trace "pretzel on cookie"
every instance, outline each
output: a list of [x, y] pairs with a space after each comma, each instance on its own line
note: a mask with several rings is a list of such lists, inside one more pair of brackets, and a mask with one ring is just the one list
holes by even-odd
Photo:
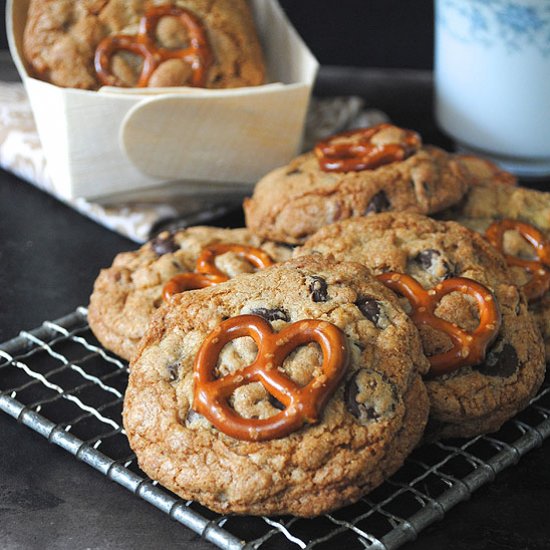
[[[265, 441], [286, 436], [302, 427], [304, 423], [318, 423], [321, 412], [346, 372], [349, 357], [346, 337], [338, 327], [326, 321], [308, 319], [292, 323], [276, 333], [265, 319], [256, 315], [241, 315], [224, 321], [206, 337], [196, 357], [194, 365], [194, 392], [193, 409], [207, 418], [217, 429], [233, 438], [250, 441]], [[262, 419], [245, 418], [238, 415], [228, 402], [233, 392], [239, 387], [254, 382], [260, 382], [268, 393], [283, 404], [284, 409], [270, 417]], [[323, 359], [320, 375], [316, 376], [305, 386], [298, 385], [285, 374], [282, 369], [285, 358], [298, 347], [312, 342], [318, 343], [322, 351]], [[216, 378], [214, 373], [221, 350], [231, 340], [245, 336], [251, 337], [258, 346], [258, 354], [253, 363], [238, 371]]]
[[[508, 265], [521, 267], [530, 275], [530, 279], [523, 287], [527, 299], [531, 302], [540, 299], [550, 288], [550, 243], [541, 231], [527, 223], [508, 219], [493, 222], [487, 229], [485, 233], [487, 240], [498, 250], [502, 253]], [[534, 249], [537, 259], [529, 260], [506, 254], [504, 250], [504, 233], [510, 230], [517, 231]]]
[[165, 284], [162, 294], [165, 301], [169, 301], [173, 295], [187, 290], [193, 290], [203, 288], [221, 283], [230, 280], [228, 276], [216, 267], [215, 260], [217, 256], [230, 252], [234, 253], [239, 257], [245, 259], [258, 269], [262, 269], [271, 266], [274, 262], [268, 254], [259, 248], [244, 245], [224, 243], [211, 245], [204, 248], [198, 258], [196, 264], [195, 272], [178, 274], [171, 279]]
[[[98, 45], [95, 53], [94, 64], [98, 79], [105, 85], [126, 86], [111, 72], [111, 58], [119, 51], [127, 51], [139, 56], [143, 59], [142, 69], [136, 87], [146, 87], [153, 73], [162, 62], [171, 59], [181, 59], [191, 65], [191, 86], [197, 87], [204, 86], [206, 82], [207, 71], [212, 62], [213, 56], [205, 31], [201, 22], [191, 11], [171, 5], [151, 6], [140, 20], [138, 35], [117, 35], [105, 37]], [[180, 49], [170, 49], [157, 46], [155, 33], [160, 19], [166, 16], [177, 17], [188, 32], [190, 45], [186, 48]]]
[[[377, 278], [392, 290], [404, 296], [409, 302], [412, 308], [411, 318], [417, 326], [427, 325], [448, 335], [452, 342], [452, 347], [447, 351], [428, 357], [431, 367], [429, 376], [437, 376], [452, 372], [462, 367], [475, 365], [480, 363], [484, 360], [488, 346], [495, 340], [501, 325], [501, 314], [496, 300], [491, 291], [481, 284], [468, 278], [460, 277], [447, 279], [438, 284], [434, 289], [426, 290], [411, 276], [399, 273], [390, 272], [379, 275]], [[479, 311], [479, 323], [477, 328], [471, 332], [464, 330], [454, 323], [445, 320], [435, 315], [435, 310], [443, 297], [453, 292], [458, 292], [469, 295], [476, 300]]]
[[215, 258], [220, 255], [231, 252], [243, 259], [245, 259], [257, 269], [263, 269], [273, 265], [273, 261], [269, 255], [259, 248], [243, 245], [219, 243], [204, 248], [197, 260], [196, 267], [196, 271], [200, 273], [208, 273], [214, 275], [226, 276], [215, 265]]
[[[421, 146], [421, 138], [416, 132], [399, 128], [387, 123], [383, 123], [369, 128], [357, 129], [336, 134], [316, 144], [314, 151], [322, 170], [329, 172], [334, 171], [344, 172], [370, 170], [382, 165], [402, 160], [416, 152]], [[375, 139], [384, 131], [390, 134], [386, 139]], [[389, 131], [395, 134], [394, 138]]]

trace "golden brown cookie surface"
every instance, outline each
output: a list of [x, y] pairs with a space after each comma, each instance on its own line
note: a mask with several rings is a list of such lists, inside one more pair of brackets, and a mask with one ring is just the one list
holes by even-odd
[[[223, 229], [212, 227], [199, 226], [171, 233], [164, 232], [138, 250], [119, 254], [110, 268], [102, 270], [95, 283], [88, 311], [89, 322], [94, 333], [104, 346], [128, 360], [132, 357], [153, 313], [163, 303], [163, 287], [176, 275], [195, 272], [197, 268], [197, 260], [206, 247], [226, 243], [255, 247], [259, 248], [276, 262], [288, 259], [291, 254], [291, 249], [252, 235], [245, 229]], [[214, 257], [214, 266], [229, 277], [255, 269], [251, 262], [230, 251]]]
[[[371, 169], [343, 171], [326, 171], [321, 168], [319, 160], [313, 152], [300, 156], [284, 167], [274, 170], [259, 181], [251, 198], [245, 200], [244, 206], [247, 226], [256, 233], [282, 242], [301, 243], [323, 226], [352, 217], [360, 217], [385, 211], [412, 211], [426, 214], [440, 211], [460, 201], [469, 187], [468, 173], [453, 156], [435, 147], [422, 147], [403, 160], [394, 160]], [[388, 133], [388, 140], [394, 139], [394, 134], [402, 129], [389, 125], [376, 135], [384, 143], [384, 135]]]
[[[428, 380], [427, 385], [432, 404], [431, 418], [437, 436], [468, 436], [487, 431], [494, 431], [506, 420], [526, 405], [541, 384], [545, 369], [544, 356], [540, 334], [528, 311], [524, 296], [517, 288], [502, 256], [479, 235], [454, 222], [440, 222], [417, 214], [387, 213], [371, 217], [348, 220], [323, 228], [302, 247], [296, 250], [296, 255], [318, 253], [334, 256], [343, 261], [357, 261], [367, 266], [376, 274], [399, 272], [413, 276], [425, 289], [434, 288], [439, 283], [453, 277], [466, 277], [481, 283], [494, 293], [500, 307], [502, 323], [498, 336], [487, 352], [485, 361], [478, 365], [461, 368], [451, 373]], [[435, 314], [471, 332], [479, 323], [479, 311], [471, 299], [459, 293], [452, 293], [442, 299]], [[425, 352], [428, 356], [446, 351], [452, 345], [447, 335], [423, 326], [420, 330]]]
[[[196, 499], [220, 513], [287, 514], [313, 516], [357, 500], [397, 469], [420, 438], [427, 418], [427, 397], [419, 373], [427, 370], [427, 362], [420, 350], [419, 335], [391, 292], [371, 277], [365, 267], [312, 258], [304, 258], [238, 277], [216, 287], [178, 295], [171, 304], [158, 311], [131, 367], [130, 383], [125, 398], [124, 425], [143, 471], [184, 498]], [[312, 319], [335, 326], [345, 335], [349, 361], [344, 377], [323, 410], [317, 423], [307, 424], [287, 436], [259, 442], [234, 438], [220, 431], [194, 410], [194, 364], [199, 348], [214, 329], [236, 316], [253, 314], [268, 322], [275, 334], [282, 334], [300, 320]], [[228, 399], [235, 414], [243, 418], [266, 419], [280, 413], [281, 406], [259, 381], [239, 386]], [[309, 342], [296, 348], [277, 369], [294, 383], [305, 387], [318, 373], [322, 358], [318, 345]], [[258, 348], [249, 336], [232, 339], [222, 348], [216, 370], [217, 380], [244, 371], [256, 358]]]
[[[550, 193], [522, 187], [512, 187], [508, 184], [514, 183], [514, 179], [511, 175], [499, 170], [490, 163], [471, 157], [461, 157], [475, 184], [471, 188], [460, 203], [440, 214], [442, 218], [456, 221], [473, 230], [483, 234], [492, 223], [499, 220], [508, 219], [528, 223], [541, 231], [550, 240]], [[529, 308], [536, 320], [545, 341], [546, 349], [546, 356], [550, 358], [550, 296], [547, 292], [541, 299], [530, 303]], [[534, 256], [534, 249], [516, 231], [506, 231], [503, 241], [505, 253], [528, 259]], [[512, 266], [510, 270], [517, 284], [523, 286], [529, 278], [524, 271]]]
[[[150, 3], [145, 0], [31, 0], [24, 37], [24, 53], [36, 76], [59, 86], [96, 90], [102, 85], [94, 64], [96, 49], [103, 39], [123, 36], [125, 41], [136, 42], [136, 36], [141, 33], [142, 19], [151, 7], [170, 7], [188, 12], [204, 31], [211, 59], [206, 65], [206, 73], [200, 85], [209, 88], [226, 88], [263, 84], [265, 76], [262, 54], [249, 8], [245, 0], [175, 0]], [[182, 16], [165, 16], [155, 22], [150, 32], [152, 47], [171, 52], [151, 73], [146, 85], [156, 87], [198, 85], [193, 80], [193, 66], [198, 60], [194, 57], [176, 57], [173, 52], [192, 49], [194, 36], [193, 29], [182, 24]], [[144, 56], [121, 48], [109, 59], [113, 85], [134, 86], [138, 82]]]
[[[550, 357], [550, 291], [547, 291], [539, 298], [529, 301], [529, 310], [538, 324], [541, 333], [545, 343], [547, 361]], [[502, 239], [502, 250], [505, 254], [522, 259], [529, 260], [533, 260], [537, 258], [533, 246], [526, 241], [517, 231], [511, 230], [505, 232]], [[462, 225], [483, 235], [491, 224], [499, 221], [492, 218], [473, 218], [457, 217], [456, 221]], [[529, 283], [532, 278], [532, 274], [518, 266], [508, 265], [510, 272], [513, 277], [516, 284], [521, 287]], [[546, 242], [550, 242], [550, 232], [542, 232], [546, 238]]]

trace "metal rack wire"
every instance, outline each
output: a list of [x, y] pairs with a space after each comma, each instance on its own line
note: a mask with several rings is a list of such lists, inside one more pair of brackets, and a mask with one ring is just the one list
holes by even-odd
[[121, 421], [123, 395], [127, 382], [127, 366], [102, 348], [88, 329], [86, 309], [80, 308], [67, 316], [20, 335], [0, 346], [0, 409], [61, 447], [219, 547], [229, 549], [308, 548], [339, 547], [381, 550], [392, 550], [417, 537], [424, 528], [443, 517], [448, 510], [471, 495], [479, 487], [493, 480], [497, 473], [516, 462], [550, 435], [550, 383], [546, 383], [527, 409], [504, 426], [498, 433], [466, 440], [441, 442], [417, 449], [393, 477], [356, 504], [315, 519], [221, 516], [191, 501], [184, 501], [158, 486], [141, 472], [128, 444]]

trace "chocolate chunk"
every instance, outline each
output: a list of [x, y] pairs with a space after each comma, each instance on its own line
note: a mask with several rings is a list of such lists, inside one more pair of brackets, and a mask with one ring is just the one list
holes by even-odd
[[365, 211], [365, 215], [373, 213], [378, 213], [389, 210], [392, 207], [384, 191], [382, 190], [373, 196], [367, 207]]
[[359, 298], [355, 303], [361, 312], [364, 316], [366, 318], [377, 326], [380, 319], [381, 308], [380, 310], [380, 302], [372, 298], [365, 297], [363, 298]]
[[166, 231], [161, 233], [151, 241], [151, 246], [155, 253], [159, 256], [169, 253], [176, 252], [180, 248], [174, 239], [174, 235], [171, 233]]
[[312, 276], [311, 281], [308, 288], [311, 296], [311, 299], [315, 302], [325, 302], [328, 300], [327, 285], [326, 281], [322, 278], [318, 276]]
[[251, 314], [257, 315], [263, 318], [268, 321], [272, 321], [281, 320], [286, 322], [290, 322], [290, 317], [288, 313], [284, 309], [280, 308], [269, 309], [267, 308], [255, 308], [250, 311]]
[[484, 363], [475, 367], [481, 374], [488, 376], [509, 377], [515, 374], [519, 366], [519, 359], [515, 348], [511, 344], [505, 343], [500, 351], [490, 351], [487, 355]]
[[455, 275], [455, 269], [450, 265], [448, 261], [441, 257], [441, 252], [435, 249], [426, 249], [413, 258], [413, 261], [420, 265], [424, 270], [433, 272], [437, 267], [438, 262], [439, 266], [442, 270], [441, 278], [446, 279]]
[[346, 384], [344, 396], [347, 410], [357, 419], [375, 420], [379, 418], [379, 415], [374, 408], [374, 407], [366, 405], [357, 401], [357, 396], [359, 393], [359, 388], [357, 382], [357, 378], [360, 371], [358, 371], [353, 376]]
[[275, 408], [279, 410], [284, 410], [285, 408], [284, 404], [282, 403], [276, 398], [270, 394], [269, 395], [269, 403]]
[[177, 381], [179, 378], [179, 363], [175, 363], [167, 366], [168, 373], [169, 379], [172, 382]]

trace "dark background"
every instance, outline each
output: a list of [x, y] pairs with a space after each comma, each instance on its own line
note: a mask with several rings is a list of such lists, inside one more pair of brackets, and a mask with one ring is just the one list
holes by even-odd
[[[433, 0], [279, 0], [296, 28], [322, 65], [345, 65], [363, 67], [383, 67], [428, 69], [432, 67], [433, 13]], [[2, 24], [0, 47], [7, 48], [5, 29]], [[0, 0], [2, 21], [5, 20], [5, 0]]]

